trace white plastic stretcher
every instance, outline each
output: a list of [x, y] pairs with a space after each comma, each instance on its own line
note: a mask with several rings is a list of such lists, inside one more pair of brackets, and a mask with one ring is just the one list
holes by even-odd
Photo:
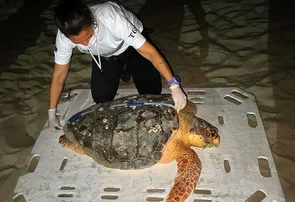
[[[188, 95], [188, 98], [197, 104], [198, 116], [206, 120], [218, 128], [221, 139], [221, 145], [217, 148], [195, 148], [201, 160], [203, 168], [196, 190], [188, 197], [187, 202], [243, 202], [248, 201], [256, 202], [260, 201], [267, 202], [284, 202], [285, 200], [277, 172], [267, 138], [256, 103], [255, 97], [237, 88], [228, 87], [226, 88], [191, 88], [184, 89]], [[89, 157], [80, 155], [67, 148], [63, 148], [58, 142], [59, 134], [50, 132], [45, 126], [32, 150], [32, 155], [27, 169], [28, 173], [20, 177], [15, 190], [17, 194], [14, 198], [15, 202], [22, 197], [29, 202], [105, 202], [109, 201], [116, 202], [131, 202], [164, 201], [172, 186], [177, 170], [176, 161], [169, 164], [157, 164], [147, 169], [130, 171], [111, 169], [102, 166]], [[75, 90], [70, 102], [65, 102], [58, 105], [62, 125], [74, 114], [94, 104], [89, 90]], [[136, 89], [119, 89], [117, 96], [119, 97], [137, 93]], [[163, 89], [163, 93], [169, 93], [169, 89]]]

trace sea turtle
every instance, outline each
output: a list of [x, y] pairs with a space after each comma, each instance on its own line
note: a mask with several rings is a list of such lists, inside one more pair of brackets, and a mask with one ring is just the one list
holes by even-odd
[[166, 200], [169, 202], [182, 202], [186, 200], [190, 194], [195, 188], [201, 172], [201, 163], [198, 156], [191, 146], [201, 147], [212, 146], [219, 146], [220, 140], [217, 128], [206, 121], [195, 116], [196, 110], [196, 105], [189, 101], [186, 107], [177, 114], [175, 110], [171, 107], [173, 103], [170, 95], [162, 94], [164, 95], [133, 95], [124, 97], [105, 103], [95, 105], [73, 116], [66, 124], [64, 128], [65, 134], [60, 137], [59, 142], [64, 147], [70, 148], [80, 154], [87, 154], [100, 164], [110, 168], [127, 169], [140, 169], [148, 167], [158, 163], [169, 163], [175, 160], [177, 161], [178, 171], [172, 188]]

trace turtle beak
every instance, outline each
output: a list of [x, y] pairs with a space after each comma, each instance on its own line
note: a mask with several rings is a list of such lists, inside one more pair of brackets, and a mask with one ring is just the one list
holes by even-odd
[[219, 147], [220, 143], [220, 139], [218, 135], [218, 137], [214, 136], [216, 137], [208, 137], [206, 140], [207, 146], [205, 147]]
[[215, 146], [216, 145], [210, 144], [208, 144], [203, 147], [205, 148], [211, 148]]
[[219, 141], [217, 142], [213, 142], [215, 141], [211, 142], [213, 141], [206, 141], [206, 145], [203, 147], [206, 148], [219, 147], [219, 143], [220, 145]]
[[215, 147], [219, 147], [220, 143], [220, 138], [218, 138], [220, 137], [216, 138], [213, 140], [213, 144]]

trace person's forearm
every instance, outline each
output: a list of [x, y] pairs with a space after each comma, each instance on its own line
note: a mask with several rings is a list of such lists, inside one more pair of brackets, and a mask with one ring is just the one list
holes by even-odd
[[51, 83], [50, 90], [50, 98], [49, 109], [54, 109], [56, 108], [59, 101], [60, 96], [62, 91], [63, 85], [62, 83], [62, 85], [53, 79]]
[[69, 64], [63, 65], [59, 65], [55, 64], [54, 71], [52, 76], [52, 80], [50, 88], [50, 98], [49, 109], [54, 109], [56, 108], [59, 101], [60, 97], [63, 87], [67, 74], [69, 66]]
[[146, 41], [138, 50], [139, 53], [144, 57], [149, 60], [160, 73], [166, 80], [167, 81], [169, 81], [173, 76], [171, 69], [165, 60], [161, 55], [156, 49], [155, 47], [148, 42]]
[[151, 61], [155, 67], [166, 80], [167, 81], [169, 81], [171, 78], [172, 80], [173, 74], [169, 66], [163, 57], [158, 53], [156, 54], [155, 54], [151, 57]]
[[171, 70], [171, 69], [168, 64], [165, 60], [156, 49], [152, 49], [152, 52], [150, 53], [145, 56], [154, 66], [166, 80], [167, 81], [168, 81], [173, 78], [173, 74]]

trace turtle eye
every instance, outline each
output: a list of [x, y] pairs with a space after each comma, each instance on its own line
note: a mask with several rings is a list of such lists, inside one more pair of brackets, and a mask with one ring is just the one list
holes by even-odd
[[208, 137], [209, 137], [211, 133], [209, 132], [211, 131], [205, 130], [205, 136]]

